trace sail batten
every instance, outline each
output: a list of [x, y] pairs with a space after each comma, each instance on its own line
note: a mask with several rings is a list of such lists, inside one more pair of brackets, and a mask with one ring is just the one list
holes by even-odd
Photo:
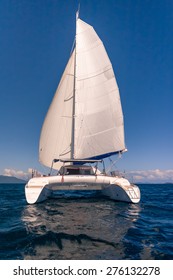
[[54, 158], [63, 159], [64, 156], [67, 159], [100, 159], [125, 150], [124, 135], [124, 124], [119, 91], [112, 66], [104, 46], [102, 42], [96, 33], [94, 28], [77, 17], [76, 24], [76, 43], [72, 54], [69, 60], [44, 122], [40, 138], [40, 148], [39, 152], [40, 162], [50, 167]]

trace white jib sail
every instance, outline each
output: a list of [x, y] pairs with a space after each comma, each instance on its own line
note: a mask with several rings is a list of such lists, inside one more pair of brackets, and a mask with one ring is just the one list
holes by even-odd
[[48, 111], [45, 119], [43, 125], [40, 138], [39, 151], [39, 159], [41, 163], [49, 167], [51, 166], [53, 159], [66, 158], [71, 159], [71, 142], [72, 120], [73, 94], [74, 86], [74, 51], [69, 60], [60, 82], [54, 97]]
[[[123, 117], [118, 87], [115, 78], [111, 63], [102, 42], [94, 30], [93, 27], [77, 18], [76, 39], [76, 46], [69, 60], [58, 87], [43, 124], [40, 138], [39, 153], [39, 159], [42, 164], [50, 167], [52, 163], [53, 159], [71, 159], [73, 150], [75, 159], [86, 159], [100, 156], [111, 153], [117, 152], [125, 149], [124, 138], [124, 132]], [[73, 117], [73, 109], [74, 107], [74, 139], [72, 139]], [[59, 164], [55, 164], [54, 168], [59, 168]], [[75, 96], [75, 106], [73, 106], [74, 94]], [[71, 151], [72, 144], [74, 146]]]

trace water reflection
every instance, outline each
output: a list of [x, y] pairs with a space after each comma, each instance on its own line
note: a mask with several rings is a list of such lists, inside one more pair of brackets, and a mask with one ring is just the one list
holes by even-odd
[[31, 205], [26, 206], [22, 214], [22, 220], [25, 225], [28, 235], [29, 242], [27, 247], [25, 248], [24, 257], [26, 259], [121, 259], [126, 258], [126, 242], [122, 242], [129, 230], [133, 227], [139, 216], [140, 210], [140, 206], [131, 204], [121, 203], [116, 203], [113, 201], [102, 198], [82, 199], [51, 199], [41, 204]]

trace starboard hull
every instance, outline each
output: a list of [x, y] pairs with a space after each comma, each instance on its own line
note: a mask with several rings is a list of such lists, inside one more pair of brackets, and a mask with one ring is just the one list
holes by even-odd
[[97, 190], [102, 192], [103, 194], [111, 199], [118, 201], [122, 201], [126, 202], [137, 203], [140, 201], [140, 192], [139, 188], [135, 185], [130, 184], [128, 180], [121, 177], [114, 177], [103, 175], [96, 175], [98, 176], [93, 175], [89, 176], [79, 175], [60, 175], [56, 176], [38, 177], [29, 180], [25, 187], [25, 194], [27, 202], [30, 204], [38, 203], [44, 201], [48, 198], [52, 196], [53, 192], [59, 190], [68, 191], [77, 190], [84, 191]]

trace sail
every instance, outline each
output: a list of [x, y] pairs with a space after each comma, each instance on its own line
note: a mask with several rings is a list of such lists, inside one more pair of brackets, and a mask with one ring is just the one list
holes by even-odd
[[40, 138], [39, 149], [39, 161], [46, 166], [50, 167], [54, 159], [65, 158], [71, 158], [71, 142], [72, 120], [73, 94], [74, 85], [74, 50], [69, 60], [62, 77], [58, 87], [51, 104], [48, 111], [42, 127]]
[[[102, 42], [92, 27], [77, 17], [76, 32], [76, 45], [66, 67], [43, 124], [40, 138], [39, 153], [39, 159], [42, 164], [50, 167], [54, 159], [84, 159], [103, 158], [117, 152], [121, 151], [125, 149], [124, 138], [124, 132], [123, 117], [118, 87], [115, 78], [111, 63]], [[53, 167], [58, 169], [60, 165], [56, 163]]]
[[124, 136], [124, 130], [123, 117], [120, 99], [119, 92], [112, 66], [102, 42], [92, 27], [80, 19], [77, 19], [76, 44], [76, 79], [75, 86], [76, 84], [75, 95], [75, 135], [74, 158], [102, 158], [125, 149]]

